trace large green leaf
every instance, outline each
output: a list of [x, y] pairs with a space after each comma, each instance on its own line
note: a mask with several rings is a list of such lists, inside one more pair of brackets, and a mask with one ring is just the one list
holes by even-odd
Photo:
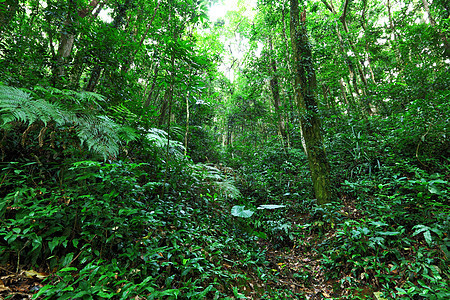
[[256, 208], [259, 209], [275, 209], [287, 207], [284, 205], [272, 205], [268, 204], [270, 205], [261, 205], [258, 207]]
[[251, 217], [254, 213], [254, 211], [250, 210], [245, 210], [245, 206], [233, 206], [231, 210], [231, 214], [234, 216], [238, 217], [247, 218]]

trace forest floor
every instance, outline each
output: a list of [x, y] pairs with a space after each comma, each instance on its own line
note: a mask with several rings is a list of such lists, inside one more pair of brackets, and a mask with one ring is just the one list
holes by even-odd
[[[399, 275], [397, 270], [368, 269], [356, 276], [353, 270], [352, 262], [342, 260], [340, 268], [345, 271], [330, 277], [331, 270], [326, 267], [322, 251], [327, 243], [334, 243], [340, 234], [337, 229], [341, 224], [336, 220], [336, 224], [321, 221], [310, 213], [297, 213], [288, 209], [285, 218], [290, 220], [292, 231], [296, 233], [292, 239], [284, 243], [278, 244], [271, 239], [260, 239], [257, 243], [258, 250], [264, 250], [266, 262], [266, 277], [263, 277], [251, 268], [223, 264], [224, 267], [238, 273], [246, 275], [246, 279], [240, 279], [237, 283], [241, 293], [239, 298], [248, 299], [305, 299], [309, 300], [322, 299], [385, 299], [380, 296], [381, 285], [377, 280], [377, 272], [392, 272], [393, 276], [391, 286], [402, 287], [406, 281], [405, 277]], [[46, 285], [44, 279], [50, 276], [47, 265], [37, 270], [20, 269], [20, 262], [11, 262], [6, 265], [0, 265], [0, 299], [32, 299], [34, 295]], [[356, 207], [355, 200], [345, 197], [341, 200], [342, 208], [340, 212], [347, 220], [360, 221], [364, 219], [365, 212], [360, 210]], [[424, 241], [416, 236], [411, 247], [417, 249], [424, 246]], [[410, 253], [408, 260], [414, 261], [414, 253]], [[144, 295], [134, 299], [145, 299]], [[367, 219], [368, 223], [373, 222]], [[232, 297], [227, 299], [236, 299]]]

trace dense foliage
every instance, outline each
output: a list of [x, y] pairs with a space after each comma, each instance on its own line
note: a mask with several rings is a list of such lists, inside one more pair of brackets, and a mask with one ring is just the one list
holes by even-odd
[[[0, 2], [0, 298], [13, 299], [435, 299], [450, 299], [450, 129], [450, 82], [449, 5], [444, 1], [323, 0], [300, 3], [297, 28], [311, 56], [304, 56], [291, 23], [292, 4], [298, 1], [238, 1], [237, 7], [220, 19], [208, 20], [208, 10], [217, 1], [165, 0], [153, 1], [131, 0], [105, 1], [98, 0], [40, 1], [5, 0]], [[332, 200], [319, 206], [313, 184], [306, 131], [314, 116], [321, 125], [321, 141], [330, 165], [328, 189]], [[309, 95], [318, 102], [301, 107], [297, 70], [304, 70], [305, 80], [312, 83]]]

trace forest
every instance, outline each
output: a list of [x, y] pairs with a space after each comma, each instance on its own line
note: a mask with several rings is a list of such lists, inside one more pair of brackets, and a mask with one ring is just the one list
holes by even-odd
[[446, 0], [159, 0], [0, 0], [0, 299], [419, 299], [450, 300], [450, 3]]

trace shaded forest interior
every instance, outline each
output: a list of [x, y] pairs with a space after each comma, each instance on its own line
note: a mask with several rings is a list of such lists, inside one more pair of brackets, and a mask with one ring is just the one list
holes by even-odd
[[0, 0], [0, 299], [423, 299], [450, 300], [450, 127], [450, 6], [447, 0], [280, 0], [240, 0], [219, 18], [209, 13], [221, 3], [216, 0], [87, 0], [49, 1]]

